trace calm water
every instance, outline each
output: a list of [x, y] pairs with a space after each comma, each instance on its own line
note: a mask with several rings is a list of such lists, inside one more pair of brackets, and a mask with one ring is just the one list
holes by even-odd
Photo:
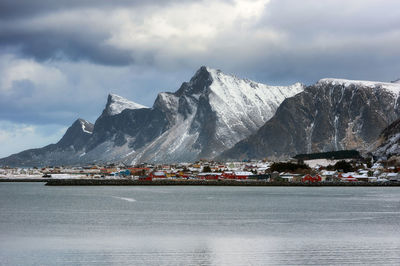
[[358, 264], [400, 265], [400, 188], [332, 187], [317, 188], [297, 187], [112, 187], [47, 187], [39, 183], [0, 183], [0, 265], [269, 265], [314, 265], [335, 264], [339, 265]]

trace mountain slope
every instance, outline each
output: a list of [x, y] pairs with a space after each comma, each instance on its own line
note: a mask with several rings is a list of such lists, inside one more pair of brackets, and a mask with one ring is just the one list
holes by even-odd
[[231, 149], [224, 152], [219, 158], [227, 159], [262, 158], [266, 156], [291, 156], [302, 153], [321, 152], [348, 149], [358, 149], [365, 150], [379, 135], [384, 128], [400, 116], [399, 96], [400, 92], [400, 83], [389, 83], [335, 79], [322, 79], [314, 85], [307, 87], [304, 91], [291, 98], [286, 99], [278, 109], [275, 115], [254, 134], [248, 138], [238, 143]]
[[160, 93], [155, 105], [160, 106], [164, 109], [172, 111], [170, 117], [171, 122], [168, 130], [162, 134], [154, 141], [136, 153], [129, 156], [128, 162], [151, 161], [163, 162], [184, 161], [191, 161], [201, 158], [210, 158], [231, 147], [237, 142], [254, 132], [274, 114], [277, 108], [284, 99], [294, 95], [303, 90], [303, 86], [298, 83], [288, 87], [269, 86], [222, 73], [221, 71], [201, 66], [189, 83], [184, 83], [176, 93]]
[[91, 123], [83, 119], [77, 119], [67, 130], [63, 137], [55, 144], [51, 144], [41, 148], [27, 150], [2, 159], [0, 159], [0, 165], [5, 166], [30, 166], [28, 167], [37, 166], [51, 165], [68, 164], [73, 164], [79, 162], [79, 156], [76, 155], [84, 149], [86, 144], [91, 137], [94, 125]]
[[400, 119], [399, 118], [382, 131], [377, 141], [375, 142], [371, 151], [374, 157], [382, 159], [388, 159], [393, 156], [400, 156]]

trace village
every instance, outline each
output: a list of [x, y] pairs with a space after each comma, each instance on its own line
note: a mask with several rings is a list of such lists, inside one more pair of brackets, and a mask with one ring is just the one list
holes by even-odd
[[12, 168], [6, 167], [0, 168], [0, 180], [23, 180], [58, 179], [124, 179], [145, 181], [168, 180], [189, 180], [220, 181], [224, 180], [278, 182], [297, 183], [361, 182], [375, 183], [400, 182], [400, 166], [389, 166], [382, 163], [364, 163], [359, 161], [318, 159], [305, 161], [292, 160], [281, 162], [275, 162], [264, 160], [254, 161], [221, 163], [207, 160], [203, 160], [193, 163], [163, 164], [141, 164], [133, 166], [128, 166], [123, 164], [91, 165], [80, 167], [51, 166], [40, 168]]

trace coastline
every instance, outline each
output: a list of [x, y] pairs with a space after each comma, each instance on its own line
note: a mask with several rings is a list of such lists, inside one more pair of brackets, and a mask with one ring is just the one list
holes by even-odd
[[51, 180], [52, 179], [46, 178], [0, 178], [0, 183], [7, 182], [47, 182]]
[[210, 180], [159, 180], [148, 181], [123, 179], [63, 179], [56, 180], [47, 180], [45, 186], [301, 186], [312, 187], [335, 186], [341, 186], [345, 187], [349, 186], [354, 187], [354, 186], [373, 187], [396, 187], [400, 186], [400, 182], [369, 183], [365, 182], [328, 182], [304, 183], [300, 182], [296, 183], [284, 182], [271, 182], [247, 180], [248, 181], [224, 180], [220, 181]]

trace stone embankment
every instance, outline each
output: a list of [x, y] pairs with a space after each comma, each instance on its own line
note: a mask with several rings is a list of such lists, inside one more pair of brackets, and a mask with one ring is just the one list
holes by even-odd
[[47, 182], [53, 179], [45, 178], [0, 178], [0, 182]]

